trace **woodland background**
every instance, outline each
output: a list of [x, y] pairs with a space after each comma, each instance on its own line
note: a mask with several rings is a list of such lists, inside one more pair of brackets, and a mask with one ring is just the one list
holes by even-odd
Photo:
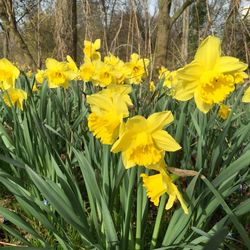
[[223, 53], [229, 55], [237, 57], [249, 64], [250, 57], [250, 0], [167, 0], [155, 1], [145, 0], [0, 0], [0, 57], [5, 57], [24, 67], [28, 65], [32, 68], [41, 68], [47, 57], [53, 57], [60, 60], [65, 60], [66, 55], [71, 55], [77, 63], [81, 63], [83, 43], [85, 39], [94, 41], [97, 37], [102, 39], [102, 51], [104, 55], [111, 52], [126, 60], [132, 52], [136, 52], [143, 56], [151, 59], [157, 66], [162, 65], [166, 66], [171, 70], [180, 66], [191, 59], [200, 41], [209, 34], [217, 35], [222, 39]]

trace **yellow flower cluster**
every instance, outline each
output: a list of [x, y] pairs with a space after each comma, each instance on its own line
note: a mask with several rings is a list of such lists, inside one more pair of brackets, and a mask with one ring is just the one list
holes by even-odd
[[[131, 84], [139, 84], [142, 80], [144, 74], [149, 61], [145, 59], [140, 59], [137, 54], [132, 54], [130, 62], [125, 63], [118, 58], [111, 54], [104, 58], [103, 63], [100, 59], [100, 54], [96, 51], [100, 48], [99, 40], [93, 43], [85, 42], [85, 46], [84, 50], [85, 56], [85, 62], [80, 68], [80, 78], [86, 81], [90, 81], [104, 89], [87, 97], [87, 102], [90, 106], [91, 112], [88, 117], [88, 126], [93, 135], [97, 138], [104, 144], [112, 145], [111, 152], [116, 153], [121, 152], [124, 165], [126, 169], [136, 166], [143, 166], [150, 169], [156, 170], [160, 173], [152, 176], [142, 175], [143, 181], [148, 195], [155, 205], [158, 205], [159, 198], [165, 193], [169, 193], [169, 200], [165, 208], [170, 210], [176, 198], [179, 199], [185, 214], [188, 210], [177, 187], [173, 182], [167, 171], [167, 167], [164, 160], [165, 152], [172, 152], [180, 149], [180, 146], [169, 133], [164, 130], [164, 127], [173, 121], [173, 116], [171, 112], [167, 111], [155, 113], [146, 118], [139, 115], [129, 118], [129, 109], [133, 104], [129, 96], [131, 92]], [[152, 92], [155, 91], [155, 85], [151, 81], [150, 87]], [[156, 178], [159, 185], [153, 185]], [[123, 120], [127, 118], [126, 122]]]
[[15, 86], [15, 82], [16, 80], [19, 76], [20, 72], [17, 67], [14, 66], [10, 61], [5, 58], [1, 58], [3, 59], [0, 59], [0, 87], [2, 98], [7, 106], [11, 107], [13, 104], [13, 106], [17, 106], [18, 108], [23, 109], [23, 101], [28, 98], [27, 97], [27, 93], [21, 89], [17, 89]]
[[84, 63], [80, 67], [79, 78], [84, 81], [90, 81], [95, 84], [99, 86], [103, 87], [107, 86], [111, 84], [139, 84], [142, 82], [142, 78], [145, 76], [147, 67], [149, 63], [149, 59], [141, 59], [138, 54], [132, 54], [130, 61], [126, 63], [110, 53], [108, 56], [104, 57], [104, 59], [102, 62], [100, 54], [97, 50], [100, 49], [100, 40], [98, 39], [93, 43], [86, 41], [84, 43]]

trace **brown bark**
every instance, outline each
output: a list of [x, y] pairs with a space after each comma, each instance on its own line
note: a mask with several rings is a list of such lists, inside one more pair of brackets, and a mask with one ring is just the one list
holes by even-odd
[[156, 38], [155, 57], [155, 64], [158, 68], [161, 65], [165, 65], [166, 63], [167, 51], [168, 51], [170, 35], [171, 29], [173, 25], [182, 14], [187, 7], [192, 4], [196, 0], [186, 0], [179, 9], [178, 8], [171, 18], [170, 13], [170, 9], [172, 1], [170, 0], [159, 0], [159, 10], [158, 29]]
[[11, 0], [0, 0], [0, 17], [2, 21], [2, 26], [6, 35], [6, 42], [5, 46], [8, 46], [5, 48], [6, 54], [6, 58], [7, 56], [10, 60], [19, 62], [21, 64], [27, 63], [30, 66], [34, 68], [36, 65], [36, 63], [29, 49], [22, 36], [17, 27], [16, 22], [15, 14], [13, 9], [12, 2]]
[[77, 25], [76, 27], [77, 21], [77, 9], [76, 0], [57, 0], [56, 4], [55, 15], [55, 41], [57, 46], [56, 47], [56, 55], [57, 59], [64, 60], [67, 55], [70, 55], [75, 61], [77, 58]]
[[223, 44], [224, 52], [225, 50], [227, 54], [230, 54], [236, 56], [237, 52], [236, 29], [238, 29], [237, 25], [237, 21], [236, 21], [239, 10], [241, 0], [231, 0], [230, 3], [228, 17], [227, 17], [224, 31]]
[[189, 27], [189, 7], [187, 7], [185, 11], [183, 13], [183, 21], [182, 38], [182, 46], [181, 50], [184, 63], [187, 63], [188, 55], [188, 43]]

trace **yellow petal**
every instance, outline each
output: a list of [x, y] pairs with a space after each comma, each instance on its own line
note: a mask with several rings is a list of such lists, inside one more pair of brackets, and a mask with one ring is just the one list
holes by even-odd
[[148, 117], [147, 122], [150, 127], [150, 129], [152, 132], [158, 130], [160, 130], [168, 124], [172, 122], [174, 119], [173, 115], [172, 115], [171, 111], [163, 111], [165, 112], [160, 112], [154, 113]]
[[135, 166], [135, 163], [129, 160], [129, 157], [128, 157], [126, 152], [123, 152], [122, 155], [122, 160], [125, 168], [128, 169]]
[[190, 82], [196, 82], [198, 78], [199, 79], [203, 72], [204, 68], [199, 62], [195, 61], [194, 61], [189, 64], [188, 64], [184, 67], [176, 71], [176, 78], [179, 80], [177, 81]]
[[182, 148], [181, 147], [174, 139], [174, 138], [165, 131], [163, 130], [159, 130], [161, 131], [156, 131], [156, 132], [152, 134], [153, 139], [158, 148], [164, 150], [164, 151], [173, 152], [178, 150]]
[[165, 207], [166, 210], [168, 210], [172, 208], [175, 200], [176, 199], [175, 195], [169, 195], [169, 198], [167, 203]]
[[248, 87], [248, 88], [245, 92], [242, 99], [242, 102], [249, 103], [250, 101], [250, 87]]
[[215, 70], [222, 73], [233, 73], [239, 71], [243, 71], [247, 69], [247, 64], [243, 63], [244, 62], [239, 61], [239, 59], [232, 57], [228, 56], [224, 56], [219, 58], [215, 66]]
[[100, 49], [101, 45], [101, 40], [100, 39], [96, 39], [94, 43], [94, 47], [96, 51], [97, 50]]
[[213, 68], [216, 62], [220, 56], [221, 52], [220, 47], [221, 42], [219, 38], [212, 36], [208, 36], [200, 45], [195, 55], [195, 60], [197, 60], [199, 62], [208, 70]]
[[192, 81], [194, 82], [189, 82], [183, 83], [185, 82], [180, 82], [174, 87], [173, 92], [173, 97], [178, 100], [181, 101], [187, 101], [194, 97], [194, 93], [199, 83], [199, 81]]
[[212, 104], [209, 104], [205, 103], [199, 95], [198, 91], [196, 91], [194, 96], [195, 102], [198, 108], [201, 112], [206, 113], [212, 108]]

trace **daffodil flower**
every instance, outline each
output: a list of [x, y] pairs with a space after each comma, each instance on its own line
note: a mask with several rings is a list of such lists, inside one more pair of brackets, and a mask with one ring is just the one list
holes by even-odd
[[83, 52], [85, 57], [84, 60], [91, 60], [95, 61], [96, 60], [100, 60], [101, 57], [100, 52], [96, 51], [100, 49], [101, 44], [101, 40], [99, 39], [95, 40], [93, 44], [91, 41], [85, 40], [84, 43], [84, 47]]
[[231, 111], [231, 109], [226, 105], [222, 104], [221, 103], [220, 108], [218, 112], [218, 116], [224, 120], [226, 120], [228, 116]]
[[52, 58], [48, 58], [45, 63], [46, 65], [46, 69], [44, 73], [44, 76], [46, 76], [48, 80], [48, 84], [49, 88], [54, 88], [61, 87], [68, 88], [69, 84], [69, 81], [75, 79], [77, 75], [74, 71], [71, 70], [66, 62], [60, 62]]
[[147, 66], [148, 66], [149, 62], [149, 60], [147, 59], [141, 59], [138, 54], [134, 53], [131, 55], [131, 59], [127, 64], [126, 62], [126, 66], [130, 72], [129, 79], [129, 83], [132, 84], [140, 84], [144, 75], [145, 75]]
[[173, 137], [162, 128], [173, 121], [173, 114], [169, 111], [165, 111], [152, 114], [147, 119], [142, 116], [137, 115], [129, 119], [121, 131], [119, 139], [115, 142], [111, 150], [113, 153], [122, 152], [122, 157], [125, 168], [129, 168], [137, 165], [146, 166], [158, 163], [163, 157], [165, 151], [169, 151], [171, 152], [179, 150], [181, 148], [179, 144], [175, 141]]
[[11, 107], [11, 105], [16, 106], [22, 110], [23, 110], [23, 101], [27, 99], [27, 93], [21, 89], [11, 88], [10, 87], [7, 91], [2, 94], [2, 97], [4, 101], [7, 106]]
[[118, 93], [98, 93], [87, 97], [87, 101], [90, 105], [92, 113], [88, 117], [88, 126], [90, 131], [93, 132], [94, 136], [98, 139], [104, 144], [109, 144], [109, 145], [113, 144], [116, 139], [118, 138], [119, 134], [120, 127], [123, 122], [123, 118], [128, 117], [129, 113], [126, 103], [122, 101], [122, 96]]
[[182, 196], [177, 187], [173, 182], [173, 181], [171, 177], [168, 173], [167, 171], [165, 161], [163, 164], [163, 160], [160, 165], [164, 165], [157, 168], [153, 167], [160, 172], [159, 173], [151, 176], [149, 176], [146, 174], [140, 174], [143, 179], [143, 186], [145, 187], [147, 191], [147, 195], [154, 204], [154, 205], [158, 207], [160, 198], [163, 194], [167, 193], [169, 197], [167, 203], [165, 207], [166, 210], [171, 209], [176, 199], [178, 199], [185, 214], [188, 214], [188, 209], [186, 205]]
[[214, 104], [218, 104], [224, 101], [230, 93], [234, 91], [235, 85], [239, 81], [239, 77], [243, 78], [242, 72], [247, 69], [247, 65], [236, 58], [227, 56], [221, 56], [221, 43], [219, 38], [212, 36], [210, 36], [204, 40], [199, 47], [192, 62], [181, 69], [177, 70], [177, 76], [178, 82], [174, 89], [174, 96], [177, 100], [186, 101], [194, 97], [195, 102], [199, 110], [206, 113], [211, 109]]
[[13, 65], [10, 61], [5, 58], [1, 58], [3, 59], [0, 59], [0, 88], [4, 90], [6, 90], [10, 88], [14, 88], [15, 86], [15, 81], [18, 77], [20, 73], [19, 69]]

